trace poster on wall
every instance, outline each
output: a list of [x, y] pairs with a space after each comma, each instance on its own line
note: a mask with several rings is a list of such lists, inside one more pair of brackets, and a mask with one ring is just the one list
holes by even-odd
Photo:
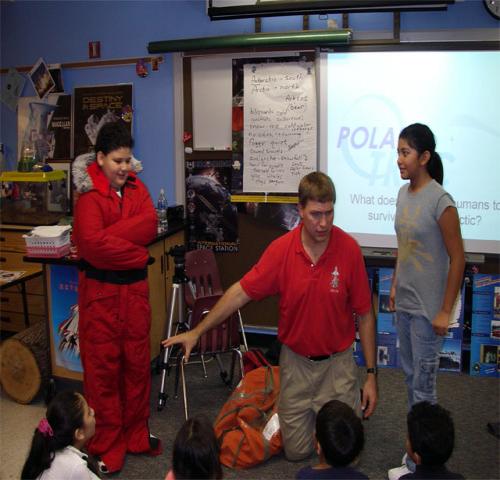
[[314, 62], [297, 62], [277, 62], [248, 64], [244, 66], [244, 83], [245, 107], [243, 111], [244, 133], [243, 145], [244, 153], [243, 191], [248, 192], [267, 192], [271, 193], [296, 192], [301, 178], [309, 172], [316, 170], [317, 162], [316, 148], [317, 144], [316, 125], [316, 86]]
[[78, 268], [70, 266], [50, 265], [50, 288], [51, 310], [51, 348], [53, 359], [56, 366], [75, 372], [82, 372], [78, 331], [78, 322], [79, 318], [78, 309]]
[[121, 120], [127, 125], [132, 133], [132, 84], [117, 84], [112, 85], [81, 87], [75, 87], [73, 98], [73, 111], [72, 150], [73, 158], [81, 154], [93, 152], [98, 130], [106, 123]]
[[21, 158], [26, 147], [32, 148], [38, 161], [44, 160], [49, 162], [60, 161], [69, 161], [71, 154], [71, 96], [63, 94], [49, 94], [43, 101], [35, 97], [20, 97], [18, 103], [18, 131], [17, 160]]
[[316, 95], [315, 90], [313, 56], [306, 55], [296, 56], [233, 59], [232, 134], [232, 162], [233, 172], [231, 190], [234, 195], [244, 192], [281, 194], [288, 192], [296, 194], [299, 181], [303, 175], [317, 169], [316, 152]]
[[211, 249], [216, 252], [237, 252], [239, 248], [239, 237], [237, 215], [237, 207], [231, 203], [230, 187], [231, 169], [231, 161], [220, 160], [218, 161], [191, 161], [186, 163], [186, 204], [188, 228], [188, 241], [189, 249]]

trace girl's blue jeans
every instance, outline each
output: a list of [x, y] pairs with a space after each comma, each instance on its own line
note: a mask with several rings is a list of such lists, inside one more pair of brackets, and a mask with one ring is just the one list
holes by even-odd
[[397, 319], [396, 325], [399, 341], [399, 351], [401, 367], [404, 373], [407, 387], [409, 408], [416, 403], [426, 400], [432, 403], [437, 403], [436, 379], [439, 366], [439, 355], [443, 342], [443, 337], [436, 335], [429, 320], [423, 316], [398, 311], [396, 315]]

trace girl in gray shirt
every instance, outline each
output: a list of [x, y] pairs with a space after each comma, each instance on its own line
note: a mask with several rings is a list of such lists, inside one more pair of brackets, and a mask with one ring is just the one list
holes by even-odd
[[[400, 350], [400, 359], [408, 391], [409, 407], [421, 401], [437, 402], [436, 377], [439, 365], [439, 353], [452, 316], [452, 310], [462, 282], [465, 260], [459, 219], [453, 198], [442, 188], [443, 168], [440, 156], [435, 150], [435, 140], [432, 132], [426, 125], [415, 123], [401, 130], [398, 143], [398, 164], [401, 178], [410, 182], [401, 187], [398, 195], [395, 222], [398, 245], [398, 256], [390, 296], [390, 307], [396, 310], [397, 328]], [[407, 467], [404, 463], [399, 469], [389, 470], [389, 479], [393, 480], [410, 471], [392, 472]]]

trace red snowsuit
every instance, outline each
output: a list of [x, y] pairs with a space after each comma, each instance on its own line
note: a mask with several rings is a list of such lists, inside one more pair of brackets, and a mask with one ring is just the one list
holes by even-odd
[[[150, 451], [148, 422], [151, 380], [149, 335], [151, 318], [147, 277], [147, 264], [149, 256], [146, 246], [156, 236], [157, 216], [149, 194], [143, 183], [131, 172], [119, 198], [97, 163], [94, 161], [87, 166], [83, 165], [84, 184], [75, 209], [74, 238], [80, 255], [88, 267], [79, 273], [79, 333], [81, 356], [84, 372], [84, 393], [89, 404], [96, 412], [96, 432], [89, 445], [89, 453], [101, 457], [110, 472], [121, 470], [127, 452], [140, 453]], [[88, 163], [92, 157], [84, 159]]]

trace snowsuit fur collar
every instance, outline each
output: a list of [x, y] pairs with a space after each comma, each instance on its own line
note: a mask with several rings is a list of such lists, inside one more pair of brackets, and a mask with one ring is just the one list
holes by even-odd
[[[93, 153], [81, 154], [73, 161], [72, 168], [72, 173], [73, 183], [78, 193], [84, 193], [94, 189], [104, 194], [108, 194], [110, 186], [109, 182], [96, 161], [96, 155]], [[142, 163], [133, 156], [131, 160], [132, 169], [128, 178], [127, 183], [135, 184], [136, 174], [142, 171]]]

